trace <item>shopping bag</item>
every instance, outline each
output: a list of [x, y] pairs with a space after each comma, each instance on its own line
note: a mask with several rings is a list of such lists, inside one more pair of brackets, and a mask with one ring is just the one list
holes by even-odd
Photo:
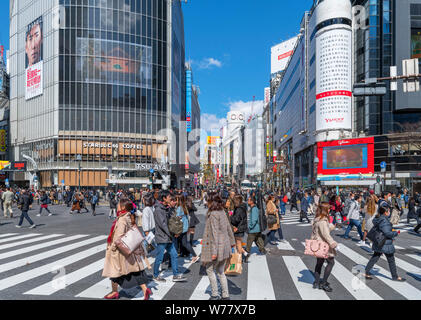
[[242, 273], [242, 255], [236, 252], [234, 253], [233, 253], [231, 257], [227, 262], [225, 270], [225, 274], [228, 275], [241, 275]]

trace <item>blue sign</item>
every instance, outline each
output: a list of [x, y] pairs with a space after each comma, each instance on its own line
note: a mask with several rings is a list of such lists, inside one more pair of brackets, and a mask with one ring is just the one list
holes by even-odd
[[155, 172], [154, 169], [150, 169], [150, 173], [153, 174]]
[[63, 186], [65, 184], [65, 180], [62, 180], [61, 183]]
[[387, 163], [383, 161], [383, 163], [382, 161], [380, 165], [381, 169], [386, 169], [387, 165]]
[[9, 179], [5, 179], [5, 183], [9, 183]]

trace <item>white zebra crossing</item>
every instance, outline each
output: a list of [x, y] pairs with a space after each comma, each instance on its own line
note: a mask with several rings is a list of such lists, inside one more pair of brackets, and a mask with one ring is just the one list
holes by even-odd
[[43, 260], [63, 253], [69, 251], [91, 244], [105, 239], [108, 237], [106, 236], [97, 236], [97, 237], [69, 245], [52, 250], [44, 252], [43, 253], [28, 257], [17, 260], [7, 263], [0, 265], [0, 273], [3, 272], [27, 265], [29, 265], [35, 262]]
[[16, 235], [16, 233], [9, 233], [5, 234], [1, 234], [0, 237], [1, 238], [8, 237], [12, 235]]
[[57, 237], [62, 236], [64, 236], [61, 234], [51, 234], [53, 235], [42, 236], [44, 237], [39, 237], [35, 239], [31, 239], [22, 241], [9, 243], [4, 245], [0, 245], [0, 250], [8, 249], [12, 247], [15, 247], [27, 244], [41, 241]]
[[[105, 240], [106, 236], [97, 236], [79, 235], [56, 239], [43, 235], [30, 241], [40, 242], [32, 246], [15, 249], [11, 247], [2, 247], [6, 252], [0, 253], [0, 260], [29, 252], [46, 248], [45, 252], [27, 258], [14, 261], [0, 265], [0, 271], [7, 271], [24, 266], [23, 260], [31, 262], [22, 272], [0, 279], [0, 290], [5, 290], [23, 283], [29, 283], [39, 277], [51, 273], [53, 269], [60, 266], [64, 267], [102, 252], [96, 261], [91, 261], [63, 277], [54, 279], [30, 288], [26, 285], [23, 295], [40, 296], [52, 296], [56, 294], [65, 293], [69, 286], [76, 284], [90, 277], [89, 284], [82, 292], [75, 294], [75, 298], [101, 299], [111, 291], [111, 281], [107, 279], [100, 279], [104, 263], [106, 244], [102, 243], [88, 249], [82, 247]], [[313, 290], [312, 285], [314, 278], [311, 272], [313, 267], [307, 267], [300, 256], [283, 256], [278, 258], [256, 255], [251, 255], [249, 263], [239, 277], [247, 280], [247, 285], [242, 295], [246, 300], [275, 300], [277, 296], [281, 299], [283, 292], [292, 288], [285, 288], [281, 290], [275, 287], [270, 271], [279, 269], [278, 264], [276, 268], [272, 263], [284, 264], [288, 271], [285, 275], [291, 278], [296, 291], [303, 300], [324, 300], [335, 299], [336, 287], [331, 297], [322, 290]], [[353, 285], [357, 279], [351, 270], [346, 267], [340, 262], [341, 254], [358, 264], [365, 265], [369, 260], [350, 249], [354, 244], [350, 243], [342, 246], [331, 274], [351, 296], [358, 300], [380, 300], [384, 298], [372, 289], [370, 281], [366, 281], [366, 286]], [[389, 272], [376, 265], [374, 270], [380, 270], [377, 279], [404, 297], [411, 300], [421, 300], [421, 291], [408, 283], [393, 282], [388, 276]], [[186, 287], [182, 290], [187, 290], [189, 300], [208, 300], [211, 294], [209, 281], [207, 276], [200, 277], [197, 285], [193, 286], [189, 283], [189, 275], [187, 277]], [[165, 270], [162, 276], [167, 279], [167, 283], [158, 283], [152, 282], [148, 285], [153, 291], [152, 299], [156, 300], [174, 298], [172, 289], [176, 283], [172, 282], [172, 271]], [[394, 258], [398, 268], [421, 280], [421, 270], [417, 265], [421, 260], [421, 255], [413, 254], [401, 254], [408, 259]], [[35, 262], [41, 262], [56, 255], [67, 252], [72, 255], [65, 258], [36, 267], [30, 266]], [[190, 259], [179, 258], [180, 272], [184, 272], [192, 266]], [[289, 241], [277, 243], [278, 250], [296, 251]], [[143, 300], [143, 293], [139, 288], [135, 295], [128, 294], [135, 300]], [[77, 240], [84, 237], [90, 237], [75, 244], [65, 245], [66, 241]], [[62, 247], [47, 251], [52, 245], [63, 245]], [[87, 249], [82, 252], [68, 252], [79, 248]], [[195, 248], [198, 255], [202, 252], [200, 245]], [[152, 265], [156, 260], [152, 257], [148, 259]], [[53, 283], [60, 283], [64, 286], [58, 286]], [[421, 249], [415, 245], [414, 249]], [[21, 242], [28, 243], [26, 239]], [[253, 250], [258, 251], [254, 245]], [[299, 242], [300, 246], [305, 244]]]
[[21, 235], [18, 236], [5, 239], [1, 239], [0, 242], [1, 243], [5, 243], [10, 241], [14, 241], [28, 238], [38, 236], [41, 234], [31, 233], [31, 234]]

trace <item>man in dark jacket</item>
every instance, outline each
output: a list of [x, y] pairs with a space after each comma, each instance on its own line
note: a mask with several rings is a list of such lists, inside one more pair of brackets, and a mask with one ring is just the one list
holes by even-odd
[[291, 201], [291, 207], [290, 211], [292, 212], [293, 208], [296, 208], [296, 211], [298, 211], [297, 200], [297, 193], [295, 192], [293, 192], [291, 196], [290, 203]]
[[36, 226], [30, 218], [28, 214], [29, 208], [32, 203], [31, 198], [26, 191], [27, 190], [22, 190], [22, 193], [20, 197], [19, 204], [20, 208], [22, 212], [20, 218], [20, 220], [18, 225], [16, 225], [17, 228], [21, 228], [23, 221], [24, 218], [28, 221], [31, 226], [29, 227], [31, 228], [35, 228]]
[[310, 198], [307, 192], [305, 192], [303, 197], [301, 201], [301, 207], [300, 220], [299, 220], [302, 224], [304, 218], [305, 219], [306, 219], [309, 224], [310, 222], [310, 221], [307, 214], [310, 204]]
[[164, 253], [168, 252], [170, 256], [172, 270], [173, 272], [173, 282], [177, 282], [186, 281], [186, 278], [179, 274], [178, 273], [178, 262], [177, 260], [178, 256], [175, 243], [176, 241], [177, 235], [173, 237], [170, 232], [168, 226], [168, 220], [170, 216], [170, 207], [172, 202], [175, 202], [173, 196], [168, 191], [164, 190], [160, 192], [159, 198], [155, 207], [154, 215], [155, 223], [155, 240], [157, 244], [157, 253], [153, 273], [153, 280], [157, 282], [167, 282], [164, 278], [159, 275], [159, 268], [163, 260]]

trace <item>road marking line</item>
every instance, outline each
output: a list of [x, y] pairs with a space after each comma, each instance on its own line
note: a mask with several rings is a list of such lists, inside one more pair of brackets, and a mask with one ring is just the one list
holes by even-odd
[[300, 257], [292, 256], [283, 256], [282, 258], [289, 272], [294, 284], [303, 300], [330, 300], [329, 296], [323, 291], [313, 289], [312, 285], [314, 281], [314, 277], [303, 262]]
[[211, 290], [209, 278], [207, 276], [203, 276], [193, 292], [189, 300], [207, 300], [210, 298], [211, 294]]
[[52, 281], [44, 284], [24, 293], [26, 295], [43, 295], [45, 296], [50, 295], [60, 290], [65, 290], [67, 286], [77, 282], [103, 269], [104, 267], [105, 258], [97, 261], [93, 263], [57, 279], [55, 280], [58, 282], [64, 282], [65, 286], [63, 289], [55, 288]]
[[[414, 276], [420, 280], [421, 280], [421, 268], [415, 266], [403, 260], [398, 258], [395, 255], [395, 260], [396, 266], [410, 273]], [[382, 254], [381, 258], [386, 261], [387, 261], [386, 257], [383, 255]]]
[[30, 234], [22, 235], [10, 238], [5, 239], [1, 239], [0, 242], [1, 243], [23, 239], [31, 237], [39, 236], [42, 234], [38, 234], [32, 233]]
[[64, 267], [71, 264], [103, 251], [106, 249], [106, 244], [102, 244], [70, 256], [65, 258], [37, 268], [29, 270], [25, 272], [0, 280], [0, 290], [3, 290], [12, 287], [16, 285], [38, 277], [48, 273], [51, 273], [53, 269], [57, 268], [59, 266]]
[[0, 235], [0, 239], [1, 238], [7, 237], [12, 235], [16, 235], [16, 233], [6, 233], [8, 234], [4, 234]]
[[277, 244], [277, 248], [280, 250], [290, 250], [295, 251], [295, 250], [291, 245], [289, 242], [280, 242]]
[[276, 300], [274, 290], [270, 273], [267, 262], [266, 256], [262, 255], [255, 255], [249, 258], [248, 268], [247, 287], [247, 300]]
[[407, 256], [418, 261], [421, 261], [421, 257], [420, 255], [410, 254], [405, 255]]
[[[378, 295], [371, 289], [367, 285], [363, 286], [359, 281], [358, 277], [351, 272], [336, 260], [335, 259], [335, 264], [332, 270], [332, 274], [343, 286], [346, 290], [358, 300], [385, 300]], [[356, 290], [353, 287], [353, 283], [355, 283]], [[302, 244], [305, 248], [305, 244], [303, 241]], [[357, 288], [359, 284], [361, 287]]]
[[[410, 300], [421, 300], [421, 292], [417, 289], [406, 282], [396, 282], [385, 276], [385, 274], [391, 273], [378, 265], [376, 265], [371, 272], [374, 275], [378, 275], [376, 278], [381, 281], [406, 298]], [[369, 260], [347, 247], [343, 245], [339, 252], [351, 259], [354, 263], [362, 265], [367, 265]], [[375, 271], [376, 268], [380, 271]]]
[[[61, 236], [63, 236], [63, 234], [51, 234], [53, 235], [49, 235], [41, 237], [35, 239], [31, 239], [13, 243], [9, 244], [2, 245], [0, 246], [0, 250], [8, 249], [9, 248], [23, 245], [49, 239]], [[10, 253], [17, 252], [15, 251], [11, 251]], [[0, 254], [0, 257], [4, 255], [2, 254]], [[40, 247], [43, 248], [43, 247], [44, 246]], [[23, 248], [26, 249], [28, 248]], [[28, 250], [31, 251], [33, 250]]]
[[421, 246], [413, 246], [411, 247], [417, 250], [421, 250]]
[[86, 240], [78, 243], [72, 244], [62, 247], [36, 255], [27, 257], [25, 258], [0, 265], [0, 272], [4, 272], [9, 270], [31, 264], [35, 262], [43, 260], [63, 253], [69, 251], [103, 240], [109, 236], [97, 236], [97, 237]]

